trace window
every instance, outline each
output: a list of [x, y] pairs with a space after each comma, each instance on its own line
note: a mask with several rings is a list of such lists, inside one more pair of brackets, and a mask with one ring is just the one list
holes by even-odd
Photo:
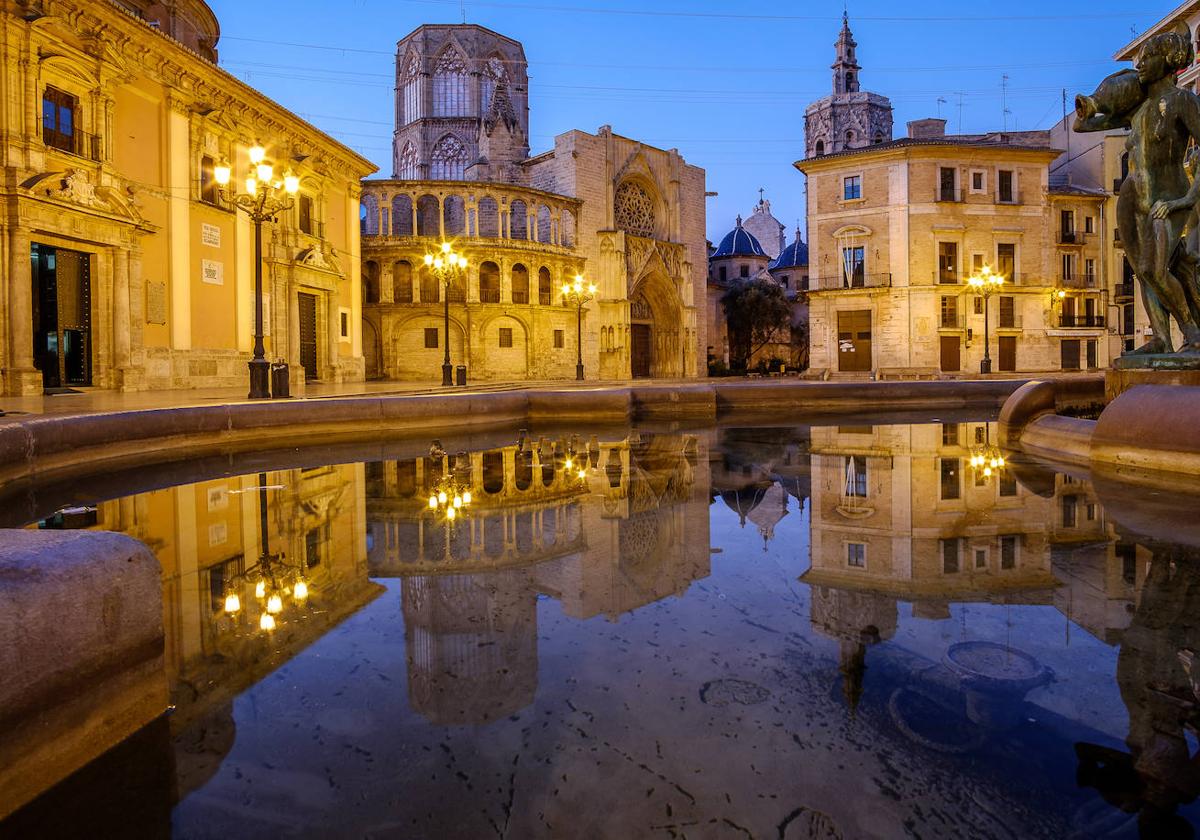
[[749, 278], [749, 268], [750, 268], [748, 264], [739, 264], [739, 278]]
[[999, 296], [999, 315], [998, 326], [1001, 328], [1015, 328], [1016, 324], [1015, 313], [1015, 298], [1011, 296]]
[[413, 303], [412, 265], [407, 261], [400, 260], [393, 265], [393, 277], [394, 299], [396, 303]]
[[467, 159], [467, 150], [460, 140], [453, 135], [447, 134], [437, 142], [431, 153], [430, 178], [436, 180], [463, 180]]
[[1000, 553], [1000, 568], [1004, 570], [1014, 569], [1016, 567], [1018, 544], [1020, 539], [1019, 535], [1007, 535], [999, 537]]
[[1094, 217], [1089, 215], [1084, 217], [1084, 232], [1089, 234], [1094, 233], [1095, 221]]
[[824, 155], [825, 151], [825, 146], [823, 140], [818, 140], [815, 145], [814, 151], [816, 156], [820, 156]]
[[453, 49], [446, 49], [435, 63], [433, 78], [433, 117], [469, 116], [468, 85], [468, 72], [464, 59]]
[[653, 237], [655, 230], [655, 204], [649, 193], [636, 181], [625, 181], [618, 188], [614, 196], [614, 220], [617, 228], [633, 235], [644, 237]]
[[416, 179], [419, 177], [418, 170], [418, 161], [416, 149], [410, 141], [404, 147], [401, 153], [399, 163], [399, 177], [402, 179]]
[[982, 193], [986, 192], [986, 188], [985, 173], [980, 170], [973, 170], [970, 174], [970, 189], [972, 193]]
[[322, 528], [316, 528], [307, 532], [305, 540], [305, 552], [306, 566], [310, 569], [319, 565], [322, 561]]
[[1095, 269], [1095, 260], [1090, 258], [1084, 261], [1085, 264], [1084, 273], [1086, 284], [1090, 287], [1095, 285], [1096, 278]]
[[1136, 550], [1136, 546], [1132, 544], [1123, 542], [1117, 544], [1115, 548], [1116, 557], [1121, 558], [1122, 568], [1122, 579], [1124, 583], [1131, 586], [1136, 583], [1137, 569]]
[[482, 303], [500, 303], [500, 277], [499, 268], [494, 262], [486, 261], [480, 264], [479, 275], [479, 298]]
[[436, 328], [424, 328], [424, 345], [426, 349], [433, 349], [439, 347], [439, 330]]
[[987, 566], [987, 550], [984, 548], [976, 548], [974, 552], [975, 558], [975, 569], [985, 569]]
[[498, 329], [499, 339], [499, 347], [504, 348], [513, 348], [513, 332], [512, 328], [506, 327], [502, 327]]
[[514, 304], [527, 304], [529, 301], [529, 276], [528, 269], [524, 266], [520, 264], [515, 264], [512, 269], [512, 280], [511, 299]]
[[954, 296], [941, 296], [940, 301], [941, 311], [940, 326], [943, 328], [952, 329], [958, 327], [957, 308], [957, 304], [958, 298]]
[[943, 423], [941, 426], [941, 438], [943, 446], [957, 446], [959, 443], [959, 423]]
[[313, 210], [313, 199], [310, 195], [300, 194], [297, 205], [298, 209], [299, 227], [302, 232], [310, 235], [314, 235]]
[[[416, 54], [410, 54], [407, 59], [402, 76], [404, 111], [404, 124], [411, 123], [422, 116], [420, 108], [420, 63]], [[401, 178], [415, 178], [415, 175], [405, 175], [402, 170]], [[412, 148], [410, 143], [408, 149]]]
[[1077, 497], [1073, 495], [1067, 495], [1062, 497], [1062, 526], [1069, 528], [1076, 527], [1077, 521]]
[[958, 248], [956, 242], [938, 242], [938, 282], [942, 284], [955, 284], [959, 283], [958, 260]]
[[982, 297], [976, 296], [973, 299], [973, 313], [976, 315], [983, 315], [984, 302]]
[[719, 282], [727, 282], [727, 267], [723, 265], [718, 268]]
[[865, 248], [861, 246], [851, 246], [842, 248], [843, 276], [843, 288], [862, 288], [865, 284]]
[[343, 338], [349, 338], [349, 313], [344, 311], [340, 313], [340, 336]]
[[1018, 495], [1017, 482], [1015, 477], [1006, 470], [1000, 472], [998, 485], [999, 487], [999, 495], [1002, 497], [1014, 497]]
[[941, 550], [943, 566], [943, 572], [947, 574], [956, 573], [959, 571], [959, 538], [946, 539], [941, 541]]
[[997, 273], [1004, 277], [1007, 282], [1016, 284], [1017, 278], [1016, 244], [1012, 243], [997, 243]]
[[865, 568], [866, 563], [865, 561], [866, 547], [864, 543], [847, 543], [847, 566], [855, 568]]
[[551, 305], [552, 289], [551, 275], [549, 271], [546, 267], [540, 267], [538, 275], [538, 301], [540, 305]]
[[75, 143], [75, 136], [78, 111], [78, 98], [63, 91], [47, 86], [43, 95], [42, 123], [43, 127], [43, 141], [48, 146], [72, 153], [79, 153]]
[[786, 290], [790, 288], [790, 278], [788, 275], [784, 275], [779, 278], [779, 282], [782, 288]]
[[945, 500], [955, 500], [960, 498], [960, 458], [941, 458], [940, 463], [940, 499]]
[[565, 347], [565, 333], [563, 329], [554, 329], [553, 334], [553, 347], [557, 349], [561, 349]]
[[1061, 254], [1061, 264], [1062, 278], [1065, 280], [1072, 280], [1075, 274], [1075, 254]]
[[219, 186], [216, 182], [214, 172], [214, 159], [210, 156], [206, 155], [201, 157], [200, 170], [200, 200], [206, 203], [216, 205], [219, 199]]
[[1096, 518], [1096, 505], [1093, 503], [1088, 503], [1085, 507], [1085, 519], [1090, 522], [1094, 522]]
[[861, 199], [862, 197], [862, 189], [861, 176], [855, 175], [853, 176], [845, 176], [843, 179], [843, 200], [847, 201]]
[[1075, 241], [1075, 230], [1074, 211], [1070, 210], [1062, 210], [1060, 213], [1060, 225], [1061, 241], [1069, 243]]
[[981, 445], [985, 444], [986, 437], [987, 433], [986, 426], [982, 425], [974, 427], [974, 441], [976, 445]]
[[957, 185], [957, 169], [948, 167], [939, 167], [939, 178], [938, 201], [951, 202], [958, 200]]
[[855, 456], [846, 456], [845, 461], [845, 475], [846, 479], [845, 490], [845, 497], [866, 498], [868, 494], [867, 471], [866, 459]]
[[1001, 203], [1015, 203], [1016, 197], [1014, 186], [1015, 179], [1013, 170], [999, 170], [997, 174], [997, 201]]

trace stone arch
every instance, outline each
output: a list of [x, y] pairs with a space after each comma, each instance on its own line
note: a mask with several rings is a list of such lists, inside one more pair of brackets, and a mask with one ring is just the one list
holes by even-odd
[[517, 490], [523, 492], [528, 490], [532, 484], [533, 480], [533, 472], [532, 468], [533, 460], [531, 451], [516, 451], [515, 456], [514, 484]]
[[476, 214], [476, 235], [480, 237], [498, 238], [500, 230], [500, 221], [499, 206], [496, 200], [489, 196], [485, 196], [478, 202]]
[[[418, 312], [396, 324], [389, 339], [392, 350], [388, 357], [392, 360], [393, 369], [387, 373], [394, 378], [419, 380], [440, 377], [441, 366], [444, 355], [443, 337], [444, 323], [443, 315], [440, 311], [430, 312]], [[450, 349], [452, 365], [468, 364], [466, 352], [468, 346], [466, 326], [452, 314], [450, 321]], [[438, 345], [435, 349], [425, 346], [425, 329], [437, 329]]]
[[493, 495], [501, 493], [504, 488], [504, 454], [502, 450], [491, 450], [483, 453], [481, 460], [482, 486], [486, 494]]
[[378, 328], [368, 319], [364, 318], [362, 324], [362, 344], [365, 367], [365, 374], [368, 379], [375, 379], [382, 377], [382, 349]]
[[631, 364], [637, 364], [635, 357], [648, 340], [649, 351], [648, 370], [636, 371], [630, 368], [633, 375], [648, 375], [655, 378], [671, 378], [684, 376], [683, 304], [673, 282], [662, 272], [649, 272], [635, 283], [630, 295], [631, 327], [634, 337], [631, 348]]
[[560, 244], [571, 249], [575, 246], [576, 228], [576, 221], [574, 213], [568, 209], [564, 209], [561, 214], [560, 221]]
[[393, 197], [391, 218], [392, 234], [398, 236], [411, 236], [416, 234], [413, 228], [413, 198], [405, 193]]
[[528, 208], [526, 204], [523, 200], [518, 199], [511, 202], [509, 215], [510, 217], [510, 238], [517, 240], [524, 240], [528, 239]]
[[374, 260], [368, 260], [363, 264], [362, 279], [362, 304], [376, 304], [380, 302], [380, 264]]
[[378, 235], [379, 231], [379, 205], [377, 197], [373, 194], [368, 193], [361, 198], [360, 205], [360, 230], [363, 235]]
[[[523, 319], [509, 313], [503, 313], [484, 320], [480, 326], [480, 339], [484, 349], [482, 357], [490, 375], [496, 378], [522, 379], [527, 377], [530, 363], [529, 357], [530, 351], [529, 328]], [[508, 330], [511, 341], [509, 345], [505, 346], [501, 330]]]
[[553, 294], [553, 282], [551, 272], [546, 266], [541, 266], [538, 272], [538, 303], [541, 305], [551, 305]]
[[553, 243], [552, 217], [550, 209], [546, 204], [540, 204], [537, 209], [537, 222], [536, 241], [540, 243]]
[[818, 139], [815, 145], [814, 152], [816, 156], [823, 156], [825, 153], [825, 145], [824, 140]]
[[483, 261], [479, 267], [479, 298], [481, 303], [500, 303], [500, 270], [498, 265], [491, 261]]
[[845, 143], [849, 144], [854, 142], [856, 138], [855, 132], [851, 129], [847, 129], [845, 133]]
[[413, 274], [412, 265], [406, 260], [396, 260], [393, 265], [393, 279], [394, 301], [398, 303], [413, 303]]
[[468, 156], [466, 145], [454, 133], [447, 133], [441, 137], [433, 147], [430, 156], [430, 179], [435, 180], [463, 180]]
[[422, 263], [418, 267], [420, 303], [433, 303], [440, 302], [441, 296], [441, 285], [432, 271], [427, 266]]
[[434, 195], [427, 194], [420, 197], [417, 202], [417, 227], [416, 236], [440, 236], [440, 228], [439, 221], [440, 209], [438, 200]]
[[662, 213], [656, 187], [646, 179], [641, 177], [628, 177], [619, 184], [614, 193], [613, 215], [615, 227], [635, 236], [654, 238], [659, 230]]
[[443, 199], [443, 228], [445, 237], [457, 237], [465, 234], [466, 213], [464, 199], [458, 195], [450, 195]]
[[511, 301], [515, 304], [529, 304], [530, 283], [529, 272], [526, 266], [520, 263], [515, 263], [511, 270]]

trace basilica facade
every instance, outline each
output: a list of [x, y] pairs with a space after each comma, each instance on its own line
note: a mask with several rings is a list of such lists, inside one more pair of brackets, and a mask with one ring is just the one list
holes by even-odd
[[[706, 270], [704, 170], [688, 164], [677, 151], [655, 148], [602, 127], [594, 134], [576, 130], [558, 135], [551, 150], [530, 157], [527, 65], [521, 44], [478, 25], [423, 25], [398, 43], [396, 63], [396, 125], [393, 141], [393, 178], [363, 181], [363, 350], [368, 377], [415, 380], [437, 378], [448, 338], [452, 365], [465, 365], [472, 380], [569, 378], [581, 357], [587, 379], [697, 376], [705, 345], [704, 318], [699, 316]], [[446, 241], [467, 258], [467, 267], [445, 288], [425, 265], [424, 256], [435, 252]], [[562, 294], [562, 286], [579, 275], [597, 290], [580, 312]], [[449, 337], [443, 323], [449, 303]]]

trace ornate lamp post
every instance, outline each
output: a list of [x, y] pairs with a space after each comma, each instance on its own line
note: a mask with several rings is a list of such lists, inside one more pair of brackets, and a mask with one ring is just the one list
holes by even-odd
[[593, 299], [597, 289], [596, 285], [590, 283], [585, 286], [582, 275], [576, 274], [573, 283], [564, 283], [561, 289], [565, 305], [574, 305], [577, 310], [577, 354], [576, 379], [582, 381], [584, 377], [584, 367], [582, 357], [582, 343], [581, 339], [582, 327], [582, 310], [584, 305]]
[[968, 284], [974, 293], [980, 295], [984, 298], [985, 331], [984, 350], [984, 356], [980, 364], [980, 371], [984, 374], [991, 373], [992, 365], [990, 354], [989, 331], [989, 303], [990, 297], [1001, 289], [1005, 281], [1003, 276], [992, 272], [989, 266], [984, 265], [978, 273], [968, 278]]
[[[256, 143], [247, 151], [253, 172], [245, 178], [244, 192], [233, 195], [234, 206], [246, 212], [255, 225], [255, 312], [254, 355], [249, 364], [250, 386], [248, 396], [251, 400], [269, 398], [270, 365], [266, 359], [263, 338], [262, 253], [262, 222], [275, 222], [278, 214], [291, 208], [294, 202], [292, 198], [299, 190], [299, 179], [290, 168], [285, 170], [281, 178], [277, 178], [272, 164], [266, 160], [264, 147]], [[231, 165], [223, 160], [214, 170], [214, 180], [223, 188], [230, 183]]]
[[452, 282], [457, 276], [459, 271], [465, 271], [469, 261], [464, 256], [453, 251], [450, 243], [444, 241], [436, 254], [427, 253], [424, 257], [424, 264], [430, 268], [443, 287], [444, 317], [443, 339], [444, 343], [444, 359], [442, 367], [442, 386], [449, 386], [453, 384], [452, 370], [449, 345], [449, 294]]

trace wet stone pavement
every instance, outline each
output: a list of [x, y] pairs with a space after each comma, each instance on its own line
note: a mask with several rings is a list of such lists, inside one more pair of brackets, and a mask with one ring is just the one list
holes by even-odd
[[[970, 419], [905, 426], [857, 425], [632, 434], [611, 440], [539, 441], [537, 435], [491, 451], [218, 478], [101, 503], [72, 521], [140, 534], [163, 560], [172, 701], [169, 759], [175, 778], [168, 832], [174, 837], [561, 838], [1048, 838], [1192, 836], [1200, 775], [1194, 772], [1196, 696], [1189, 678], [1200, 585], [1197, 549], [1126, 529], [1087, 479], [1026, 463], [984, 477], [969, 464], [994, 438], [994, 424]], [[260, 520], [292, 569], [266, 576], [254, 565]], [[254, 582], [266, 578], [285, 598], [275, 630], [262, 630]], [[473, 497], [451, 520], [436, 499], [450, 476]], [[168, 511], [194, 510], [191, 533], [163, 524]], [[312, 594], [295, 596], [301, 578]]]

